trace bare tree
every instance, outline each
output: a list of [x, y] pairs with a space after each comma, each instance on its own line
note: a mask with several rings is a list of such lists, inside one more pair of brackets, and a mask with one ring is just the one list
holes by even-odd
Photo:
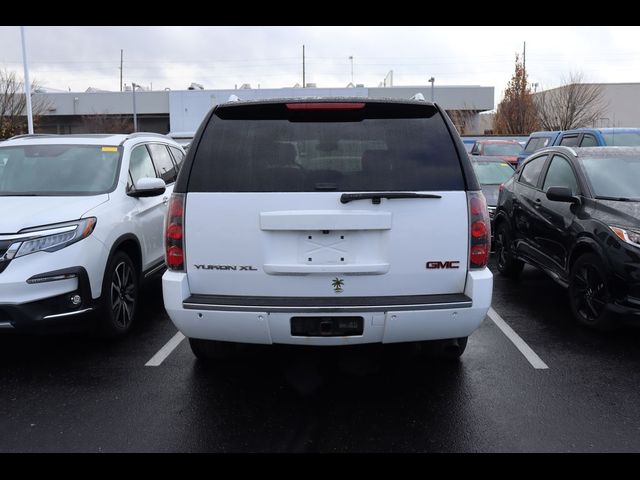
[[494, 120], [493, 131], [497, 134], [528, 134], [538, 128], [538, 121], [536, 107], [523, 63], [519, 61], [519, 57], [516, 53], [515, 60], [515, 71], [505, 90], [503, 100], [499, 103]]
[[[0, 70], [0, 138], [6, 138], [27, 132], [26, 101], [26, 97], [24, 93], [24, 83], [17, 76], [15, 72], [9, 72], [5, 70]], [[38, 117], [50, 107], [50, 102], [42, 97], [32, 97], [32, 111], [35, 126], [38, 121]], [[32, 85], [32, 92], [38, 88], [38, 84], [35, 80]]]
[[95, 113], [92, 115], [86, 115], [82, 117], [83, 129], [89, 133], [128, 133], [133, 132], [133, 123], [132, 118], [122, 115], [110, 115], [106, 113], [99, 114]]
[[546, 90], [536, 94], [536, 103], [538, 110], [538, 116], [540, 124], [544, 130], [565, 130], [584, 127], [593, 126], [607, 106], [604, 97], [602, 86], [597, 84], [584, 83], [582, 73], [571, 73], [568, 80], [563, 79], [563, 85], [554, 89]]
[[448, 114], [452, 122], [458, 131], [460, 135], [471, 133], [474, 127], [473, 122], [474, 118], [476, 114], [474, 111], [466, 110], [448, 110], [446, 113]]

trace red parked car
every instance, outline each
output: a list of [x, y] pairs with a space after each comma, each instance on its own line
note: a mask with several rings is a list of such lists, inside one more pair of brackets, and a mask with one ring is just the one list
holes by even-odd
[[522, 147], [518, 141], [514, 140], [477, 140], [470, 153], [473, 155], [496, 156], [510, 163], [515, 166], [517, 163], [517, 158], [522, 150]]

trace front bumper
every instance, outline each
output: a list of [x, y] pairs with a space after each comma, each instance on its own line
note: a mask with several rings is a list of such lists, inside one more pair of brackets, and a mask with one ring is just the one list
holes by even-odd
[[[0, 328], [32, 329], [74, 323], [85, 314], [93, 310], [96, 305], [92, 298], [88, 274], [82, 266], [48, 272], [35, 276], [29, 279], [40, 283], [26, 283], [20, 286], [23, 290], [35, 288], [41, 295], [40, 299], [33, 301], [13, 303], [6, 302], [0, 303]], [[53, 278], [64, 278], [59, 280], [45, 281]]]
[[[205, 298], [190, 295], [186, 273], [167, 271], [163, 277], [163, 292], [165, 307], [172, 321], [185, 336], [192, 338], [261, 344], [283, 344], [327, 346], [372, 343], [393, 343], [466, 337], [478, 328], [485, 317], [491, 302], [493, 281], [491, 272], [486, 268], [482, 270], [468, 272], [465, 293], [459, 295], [425, 296], [433, 299], [403, 304], [396, 302], [385, 302], [383, 297], [375, 304], [362, 305], [355, 301], [350, 305], [329, 305], [319, 299], [316, 304], [307, 304], [299, 299], [280, 299], [270, 302], [258, 302], [254, 306], [244, 300], [241, 305], [221, 301], [221, 296], [210, 302], [204, 302]], [[364, 318], [364, 327], [362, 335], [333, 337], [292, 336], [291, 331], [291, 317], [320, 316], [326, 317], [355, 316]]]

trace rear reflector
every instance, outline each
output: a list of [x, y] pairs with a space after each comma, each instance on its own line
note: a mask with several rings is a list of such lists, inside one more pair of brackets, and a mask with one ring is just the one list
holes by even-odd
[[315, 103], [289, 103], [285, 106], [290, 110], [356, 110], [365, 108], [365, 103], [328, 103], [324, 102], [322, 103], [319, 102]]

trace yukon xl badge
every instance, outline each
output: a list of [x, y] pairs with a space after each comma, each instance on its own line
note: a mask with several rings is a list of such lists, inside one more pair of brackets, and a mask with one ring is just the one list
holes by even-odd
[[447, 260], [449, 261], [426, 261], [426, 269], [456, 269], [460, 268], [459, 263], [461, 262], [457, 261]]
[[341, 293], [343, 292], [344, 280], [340, 278], [336, 277], [332, 282], [332, 287], [334, 288], [334, 292], [337, 293]]
[[251, 266], [235, 265], [216, 265], [194, 264], [194, 267], [199, 270], [212, 270], [235, 271], [258, 271], [255, 267]]

